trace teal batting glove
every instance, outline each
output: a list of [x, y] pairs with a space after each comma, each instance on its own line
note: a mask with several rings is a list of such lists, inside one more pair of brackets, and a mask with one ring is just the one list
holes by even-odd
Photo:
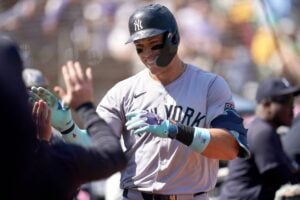
[[32, 86], [30, 94], [29, 92], [30, 98], [28, 99], [32, 102], [37, 100], [40, 99], [44, 100], [47, 103], [51, 110], [51, 122], [53, 127], [62, 133], [63, 137], [66, 142], [79, 144], [83, 145], [88, 146], [92, 144], [91, 140], [86, 130], [81, 130], [74, 121], [72, 117], [71, 111], [69, 107], [65, 107], [61, 101], [52, 93], [48, 90], [44, 88], [40, 87], [37, 88]]
[[73, 126], [74, 122], [69, 108], [64, 106], [62, 102], [53, 94], [48, 90], [44, 88], [40, 87], [37, 88], [32, 86], [31, 91], [34, 94], [36, 99], [36, 96], [43, 100], [47, 103], [51, 110], [52, 115], [51, 118], [52, 126], [61, 132], [65, 132]]
[[162, 138], [175, 138], [178, 132], [178, 127], [174, 124], [172, 123], [168, 120], [163, 120], [161, 119], [156, 115], [147, 111], [143, 110], [139, 111], [134, 111], [126, 114], [126, 116], [128, 120], [125, 125], [126, 125], [127, 129], [128, 130], [132, 131], [133, 134], [141, 134], [145, 132], [148, 132]]
[[62, 134], [63, 137], [66, 142], [69, 143], [77, 144], [85, 146], [92, 146], [92, 142], [90, 136], [89, 136], [87, 131], [79, 128], [74, 122], [74, 129], [73, 129], [69, 132], [66, 134]]

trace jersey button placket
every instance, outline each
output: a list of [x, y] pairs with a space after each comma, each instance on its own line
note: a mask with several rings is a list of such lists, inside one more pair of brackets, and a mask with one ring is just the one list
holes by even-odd
[[[154, 188], [158, 187], [159, 188], [160, 188], [161, 180], [162, 177], [165, 176], [164, 171], [166, 169], [168, 161], [168, 154], [169, 138], [160, 138], [160, 142], [159, 159], [159, 164], [157, 173], [156, 178], [156, 182]], [[167, 119], [168, 116], [167, 115], [165, 106], [168, 105], [168, 95], [167, 91], [163, 91], [165, 92], [161, 93], [161, 100], [159, 108], [160, 117], [164, 118], [162, 119]]]
[[[167, 153], [168, 147], [169, 138], [161, 138], [161, 142], [160, 155], [160, 164], [164, 169], [164, 165], [168, 164], [167, 163], [167, 161], [168, 157], [167, 159], [168, 151]], [[168, 99], [168, 95], [166, 91], [163, 95], [164, 95], [163, 100], [163, 105], [167, 105]], [[166, 113], [164, 110], [164, 118], [167, 119]]]

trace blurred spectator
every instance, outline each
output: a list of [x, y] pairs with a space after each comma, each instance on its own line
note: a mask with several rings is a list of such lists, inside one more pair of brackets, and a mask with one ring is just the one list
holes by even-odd
[[[297, 165], [300, 166], [300, 120], [300, 98], [298, 97], [295, 102], [296, 102], [295, 105], [295, 116], [296, 116], [293, 121], [291, 128], [286, 134], [282, 136], [282, 140], [284, 149], [287, 154], [290, 158], [292, 160], [296, 161]], [[300, 183], [300, 174], [299, 176], [295, 176], [295, 182]]]
[[35, 144], [35, 126], [32, 120], [31, 112], [27, 103], [28, 97], [24, 83], [22, 81], [22, 62], [15, 45], [7, 38], [0, 35], [0, 89], [1, 93], [0, 104], [3, 105], [0, 114], [0, 123], [2, 135], [0, 150], [3, 163], [1, 173], [1, 180], [5, 183], [0, 192], [1, 199], [22, 199], [25, 195], [28, 177], [26, 173], [30, 168], [31, 162], [34, 156]]
[[214, 13], [210, 3], [206, 0], [197, 1], [193, 0], [189, 0], [184, 3], [181, 7], [179, 7], [175, 13], [181, 37], [181, 44], [179, 48], [179, 52], [182, 57], [191, 61], [198, 61], [200, 67], [210, 71], [212, 65], [211, 62], [211, 55], [214, 55], [218, 49], [218, 45], [219, 31], [216, 26], [211, 20], [211, 17], [216, 13]]
[[[118, 140], [111, 132], [111, 130], [103, 120], [99, 118], [91, 102], [83, 102], [77, 98], [73, 100], [81, 106], [77, 111], [83, 121], [88, 128], [89, 133], [94, 142], [94, 146], [87, 148], [77, 145], [61, 143], [51, 145], [49, 142], [50, 122], [51, 113], [47, 109], [45, 102], [39, 101], [34, 107], [33, 113], [35, 117], [33, 121], [28, 103], [28, 94], [24, 83], [22, 77], [23, 64], [16, 44], [10, 40], [0, 35], [0, 88], [2, 96], [0, 102], [3, 106], [0, 113], [0, 123], [3, 133], [1, 149], [3, 161], [3, 170], [1, 176], [5, 184], [0, 193], [1, 199], [71, 199], [76, 193], [78, 187], [82, 184], [86, 182], [106, 177], [121, 169], [126, 165], [126, 159]], [[41, 137], [45, 132], [42, 130], [47, 130], [47, 137]], [[36, 109], [37, 104], [41, 110]], [[88, 99], [93, 99], [89, 95]], [[47, 114], [42, 114], [45, 110]], [[6, 149], [10, 149], [9, 153]]]
[[268, 78], [261, 82], [257, 90], [256, 97], [257, 102], [256, 115], [249, 126], [247, 138], [248, 143], [251, 153], [251, 157], [246, 160], [238, 158], [228, 162], [229, 173], [224, 182], [219, 200], [235, 199], [268, 200], [274, 200], [275, 192], [283, 185], [291, 181], [294, 176], [299, 176], [299, 170], [294, 167], [283, 150], [279, 134], [276, 131], [279, 126], [290, 126], [293, 118], [293, 104], [294, 96], [300, 93], [300, 88], [289, 85], [286, 79], [272, 78]]
[[[47, 89], [49, 86], [49, 82], [47, 78], [40, 70], [32, 68], [24, 68], [22, 72], [22, 74], [23, 80], [27, 89], [32, 89], [30, 88], [34, 86], [37, 87], [43, 87]], [[60, 132], [53, 127], [52, 128], [52, 132], [51, 143], [53, 144], [61, 142], [65, 142], [64, 141]]]
[[246, 93], [244, 88], [246, 84], [250, 82], [255, 81], [257, 76], [256, 71], [255, 65], [252, 61], [249, 51], [245, 46], [238, 44], [234, 42], [229, 45], [228, 38], [223, 40], [221, 48], [220, 53], [213, 69], [214, 72], [224, 77], [228, 82], [233, 92], [242, 95]]
[[[97, 66], [103, 57], [112, 56], [115, 60], [128, 61], [134, 59], [128, 48], [120, 43], [123, 37], [127, 38], [128, 34], [122, 34], [122, 28], [127, 24], [127, 20], [122, 17], [141, 4], [154, 1], [141, 1], [133, 0], [129, 1], [115, 0], [111, 1], [103, 0], [82, 1], [74, 0], [20, 0], [0, 3], [2, 10], [1, 16], [0, 29], [9, 33], [28, 46], [34, 58], [34, 65], [43, 66], [58, 66], [67, 59], [77, 59], [86, 62], [90, 65]], [[281, 39], [286, 30], [291, 30], [285, 27], [289, 24], [294, 24], [294, 33], [299, 29], [297, 13], [298, 4], [295, 0], [265, 1], [265, 5], [259, 1], [243, 0], [223, 1], [191, 0], [185, 1], [180, 0], [172, 2], [161, 1], [173, 8], [181, 28], [182, 42], [180, 53], [185, 57], [195, 61], [210, 69], [218, 59], [213, 55], [221, 50], [219, 40], [228, 33], [234, 37], [240, 37], [240, 49], [250, 48], [255, 63], [263, 74], [257, 74], [263, 77], [267, 75], [285, 73], [292, 76], [296, 70], [290, 60], [287, 66], [283, 66], [280, 59], [276, 54], [277, 50], [274, 46], [272, 33], [260, 29], [268, 29], [272, 24], [265, 19], [267, 15], [276, 21], [273, 28], [282, 33], [277, 36]], [[236, 63], [244, 62], [243, 58], [237, 58]], [[53, 79], [57, 74], [52, 72], [49, 78]], [[300, 42], [293, 40], [295, 47]], [[44, 46], [39, 46], [42, 41]], [[45, 73], [51, 73], [45, 69]], [[293, 34], [295, 39], [297, 34]], [[267, 44], [270, 48], [265, 48]], [[287, 47], [293, 51], [292, 47]], [[299, 56], [299, 51], [295, 56]], [[287, 70], [283, 72], [283, 67]], [[232, 25], [228, 26], [229, 21]], [[284, 54], [289, 53], [285, 50]], [[291, 23], [284, 22], [291, 21]]]
[[39, 87], [41, 87], [48, 88], [49, 84], [49, 83], [48, 79], [44, 76], [40, 70], [32, 68], [25, 68], [22, 73], [23, 79], [27, 88], [30, 89], [31, 89], [32, 86]]

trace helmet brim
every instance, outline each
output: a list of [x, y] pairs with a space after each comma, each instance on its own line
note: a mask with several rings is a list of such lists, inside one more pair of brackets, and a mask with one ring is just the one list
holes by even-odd
[[144, 29], [146, 30], [142, 30], [135, 33], [131, 35], [125, 44], [127, 44], [137, 40], [143, 39], [159, 35], [165, 32], [166, 32], [166, 30], [156, 29]]

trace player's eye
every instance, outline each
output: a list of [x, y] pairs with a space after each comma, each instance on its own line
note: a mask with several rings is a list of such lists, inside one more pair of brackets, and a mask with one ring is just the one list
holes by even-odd
[[162, 49], [164, 45], [162, 44], [156, 44], [158, 45], [153, 45], [155, 46], [151, 47], [151, 50], [157, 50]]
[[[153, 51], [158, 50], [163, 48], [164, 45], [162, 44], [158, 44], [156, 45], [155, 45], [150, 48], [152, 52]], [[136, 50], [138, 54], [142, 53], [144, 50], [144, 48], [138, 47], [136, 47]]]
[[136, 48], [137, 53], [139, 54], [143, 52], [143, 49], [141, 48]]

